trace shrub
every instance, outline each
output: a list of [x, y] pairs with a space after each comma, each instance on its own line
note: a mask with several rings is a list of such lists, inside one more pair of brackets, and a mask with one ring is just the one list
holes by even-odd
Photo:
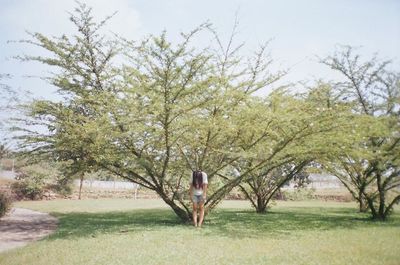
[[44, 190], [44, 185], [40, 185], [42, 184], [34, 181], [28, 180], [30, 179], [23, 179], [25, 180], [21, 180], [14, 182], [11, 186], [13, 191], [19, 199], [27, 198], [32, 200], [36, 200], [41, 198], [43, 194]]
[[34, 200], [37, 199], [41, 199], [45, 189], [56, 177], [58, 173], [57, 169], [47, 164], [40, 164], [30, 165], [21, 168], [18, 176], [18, 180], [11, 185], [12, 189], [16, 194], [18, 198], [26, 198]]
[[27, 166], [21, 165], [18, 170], [18, 180], [10, 186], [18, 199], [29, 199], [33, 200], [42, 199], [45, 193], [53, 191], [64, 196], [71, 195], [73, 191], [73, 179], [70, 177], [62, 175], [60, 169], [64, 165], [50, 162], [40, 162], [40, 163]]
[[11, 209], [12, 203], [11, 197], [7, 194], [3, 192], [1, 193], [0, 194], [0, 218], [2, 217]]
[[295, 201], [301, 201], [306, 200], [315, 199], [315, 191], [314, 189], [302, 188], [296, 188], [298, 189], [290, 190], [292, 191], [288, 190], [281, 191], [279, 199]]
[[73, 192], [73, 187], [74, 185], [73, 180], [74, 179], [63, 176], [59, 176], [58, 178], [57, 176], [56, 182], [54, 185], [50, 186], [50, 189], [63, 196], [67, 196], [72, 194]]

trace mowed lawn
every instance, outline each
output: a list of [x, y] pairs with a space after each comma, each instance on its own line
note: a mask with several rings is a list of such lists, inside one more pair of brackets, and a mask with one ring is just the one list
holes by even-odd
[[400, 264], [400, 210], [399, 207], [389, 221], [383, 223], [370, 221], [368, 215], [357, 213], [355, 203], [340, 203], [316, 201], [304, 202], [278, 202], [266, 215], [255, 214], [247, 202], [239, 201], [226, 201], [208, 216], [203, 228], [197, 229], [189, 225], [181, 224], [172, 211], [159, 200], [102, 200], [84, 200], [80, 201], [66, 200], [16, 203], [15, 207], [23, 207], [50, 213], [60, 219], [58, 230], [51, 236], [22, 248], [0, 253], [0, 265], [35, 264], [39, 265], [66, 264], [192, 264], [355, 264]]

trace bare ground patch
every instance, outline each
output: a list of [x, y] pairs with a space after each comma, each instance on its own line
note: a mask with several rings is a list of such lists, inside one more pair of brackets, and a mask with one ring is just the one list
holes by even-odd
[[1, 219], [0, 220], [0, 252], [1, 252], [18, 247], [24, 246], [33, 241], [38, 240], [52, 233], [57, 227], [58, 219], [48, 214], [21, 208], [13, 208], [10, 213]]

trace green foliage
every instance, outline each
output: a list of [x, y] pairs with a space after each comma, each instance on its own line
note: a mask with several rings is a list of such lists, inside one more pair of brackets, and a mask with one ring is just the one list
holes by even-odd
[[7, 135], [7, 129], [8, 129], [6, 125], [8, 120], [11, 116], [11, 110], [15, 107], [14, 104], [18, 102], [17, 92], [7, 84], [3, 83], [4, 79], [9, 79], [11, 76], [7, 74], [0, 73], [0, 113], [9, 113], [4, 118], [3, 114], [0, 118], [0, 160], [6, 155], [7, 151], [5, 148], [6, 147], [3, 143]]
[[[398, 93], [392, 88], [397, 76], [388, 75], [387, 84], [395, 98], [386, 104], [381, 98], [377, 107], [363, 92], [361, 99], [368, 99], [363, 109], [359, 105], [348, 81], [337, 94], [330, 84], [319, 84], [303, 95], [294, 95], [280, 88], [262, 100], [253, 94], [260, 89], [268, 88], [283, 76], [284, 72], [273, 74], [269, 71], [272, 61], [266, 54], [265, 45], [248, 58], [239, 53], [241, 45], [234, 47], [233, 38], [236, 28], [225, 48], [210, 24], [204, 24], [188, 33], [182, 33], [180, 41], [172, 43], [164, 32], [158, 36], [152, 35], [140, 42], [109, 38], [99, 32], [108, 19], [95, 23], [89, 7], [81, 3], [70, 18], [78, 31], [71, 36], [49, 37], [39, 33], [30, 33], [31, 39], [23, 42], [41, 47], [49, 53], [49, 57], [35, 56], [19, 57], [24, 61], [35, 61], [55, 67], [54, 74], [47, 78], [66, 99], [60, 102], [38, 100], [27, 106], [28, 116], [23, 128], [22, 147], [29, 156], [49, 158], [64, 163], [65, 176], [69, 178], [103, 170], [154, 191], [186, 222], [190, 217], [191, 206], [186, 196], [192, 169], [200, 169], [208, 173], [210, 190], [206, 204], [208, 210], [213, 208], [235, 187], [242, 183], [264, 178], [273, 185], [269, 186], [262, 181], [258, 188], [267, 188], [266, 204], [277, 190], [311, 161], [318, 159], [329, 161], [342, 161], [343, 154], [368, 161], [374, 160], [374, 168], [387, 168], [373, 171], [388, 174], [393, 167], [397, 173], [398, 151], [398, 123], [396, 113]], [[370, 89], [372, 84], [383, 83], [374, 72], [368, 74], [371, 82], [367, 82], [361, 76], [368, 65], [356, 69], [358, 81]], [[193, 38], [204, 35], [216, 41], [216, 49], [195, 47], [192, 43]], [[387, 105], [391, 115], [368, 115]], [[270, 178], [270, 172], [278, 169], [285, 172], [280, 179]], [[32, 125], [45, 127], [48, 131], [35, 131]], [[384, 150], [374, 143], [383, 138]], [[396, 184], [397, 180], [386, 183], [386, 189]], [[352, 100], [341, 99], [343, 95]]]
[[374, 219], [385, 220], [391, 212], [394, 205], [400, 201], [400, 196], [398, 189], [400, 182], [400, 137], [399, 133], [400, 81], [400, 74], [388, 70], [391, 61], [381, 61], [375, 56], [367, 60], [362, 60], [355, 48], [348, 46], [343, 46], [332, 55], [322, 60], [323, 63], [339, 73], [344, 77], [344, 81], [336, 84], [330, 88], [330, 93], [324, 97], [332, 102], [341, 97], [348, 105], [352, 106], [353, 112], [358, 114], [351, 132], [355, 136], [354, 143], [340, 153], [329, 155], [323, 162], [325, 168], [340, 179], [360, 204], [360, 210], [364, 210], [366, 203]]
[[[41, 199], [42, 196], [46, 188], [49, 188], [55, 181], [59, 176], [59, 172], [57, 168], [52, 164], [44, 163], [39, 164], [29, 165], [19, 169], [18, 180], [15, 182], [13, 182], [11, 187], [18, 198], [27, 198], [32, 200]], [[61, 185], [60, 188], [61, 191]]]
[[[108, 41], [98, 33], [105, 22], [95, 23], [91, 15], [91, 9], [81, 4], [71, 16], [71, 20], [79, 30], [77, 34], [71, 37], [50, 38], [38, 33], [31, 34], [32, 39], [24, 42], [37, 45], [52, 53], [51, 57], [24, 56], [20, 59], [37, 61], [53, 66], [62, 71], [48, 78], [58, 88], [60, 93], [68, 96], [65, 102], [36, 101], [28, 107], [31, 121], [46, 127], [49, 131], [44, 134], [36, 132], [25, 134], [22, 138], [29, 155], [49, 156], [58, 161], [65, 161], [72, 177], [75, 173], [96, 171], [102, 169], [156, 191], [165, 202], [185, 221], [190, 217], [190, 206], [183, 195], [187, 190], [191, 170], [199, 168], [208, 173], [211, 192], [213, 180], [226, 173], [231, 162], [240, 158], [240, 136], [246, 132], [236, 124], [237, 111], [246, 106], [252, 93], [275, 82], [282, 74], [270, 75], [268, 68], [271, 61], [265, 57], [265, 45], [260, 49], [253, 58], [241, 59], [237, 49], [230, 43], [227, 48], [220, 46], [220, 50], [202, 49], [192, 46], [191, 42], [194, 37], [204, 32], [213, 33], [210, 37], [220, 43], [218, 37], [207, 23], [186, 34], [182, 33], [182, 40], [176, 44], [169, 42], [165, 32], [158, 36], [151, 36], [138, 44], [123, 40], [121, 45]], [[236, 184], [237, 179], [214, 182], [220, 184], [206, 204], [212, 209]], [[118, 47], [124, 47], [125, 65], [116, 67], [113, 59], [119, 51]]]
[[15, 160], [16, 162], [15, 155], [15, 154], [10, 148], [7, 144], [2, 144], [0, 141], [0, 170], [13, 171], [16, 169]]
[[281, 191], [281, 196], [283, 200], [296, 201], [304, 201], [308, 200], [315, 199], [315, 191], [314, 189], [304, 188], [296, 188], [298, 189], [291, 190], [287, 190]]
[[12, 205], [12, 200], [8, 193], [2, 192], [0, 194], [0, 218], [2, 217], [11, 209]]
[[58, 175], [54, 184], [52, 184], [48, 186], [49, 188], [50, 189], [60, 195], [65, 196], [71, 195], [73, 193], [74, 185], [74, 179], [62, 175]]
[[[240, 173], [249, 172], [248, 176], [240, 186], [242, 191], [250, 201], [257, 211], [261, 213], [265, 212], [269, 203], [279, 189], [289, 181], [303, 173], [303, 171], [311, 162], [324, 155], [336, 152], [342, 152], [341, 148], [346, 141], [351, 142], [347, 137], [343, 137], [353, 124], [354, 116], [346, 105], [338, 104], [332, 104], [328, 107], [322, 108], [318, 105], [317, 93], [322, 92], [323, 87], [316, 87], [313, 92], [294, 96], [280, 91], [275, 92], [265, 99], [264, 107], [253, 109], [258, 105], [253, 104], [248, 112], [242, 115], [249, 139], [260, 137], [257, 146], [245, 145], [241, 146], [248, 155], [234, 163], [235, 170]], [[244, 136], [242, 140], [248, 140]]]
[[9, 152], [8, 148], [3, 144], [0, 144], [0, 159], [2, 159], [6, 157]]

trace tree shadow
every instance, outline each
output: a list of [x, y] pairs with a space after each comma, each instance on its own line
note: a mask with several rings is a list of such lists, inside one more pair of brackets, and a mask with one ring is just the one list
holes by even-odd
[[400, 227], [400, 215], [391, 215], [391, 219], [385, 222], [377, 222], [370, 219], [369, 214], [365, 213], [356, 213], [355, 209], [337, 208], [321, 208], [299, 207], [297, 208], [270, 211], [264, 214], [259, 214], [252, 211], [244, 211], [224, 210], [216, 212], [208, 219], [206, 223], [210, 228], [210, 233], [236, 238], [255, 237], [264, 237], [267, 235], [271, 237], [289, 235], [303, 231], [320, 231], [338, 229], [355, 229], [371, 227]]
[[90, 237], [95, 237], [96, 235], [110, 233], [126, 233], [134, 231], [146, 231], [157, 230], [168, 227], [182, 225], [181, 221], [174, 215], [172, 211], [160, 209], [151, 209], [147, 210], [138, 210], [123, 212], [86, 213], [85, 212], [73, 213], [51, 213], [59, 219], [59, 226], [56, 232], [47, 239], [51, 240], [65, 238]]
[[[322, 208], [298, 207], [272, 211], [265, 214], [258, 214], [253, 211], [226, 209], [216, 210], [206, 217], [201, 234], [205, 236], [221, 236], [235, 238], [279, 237], [305, 231], [320, 231], [338, 229], [355, 229], [367, 227], [400, 227], [400, 215], [393, 215], [388, 222], [375, 222], [370, 219], [368, 214], [355, 213], [355, 209], [337, 208]], [[150, 209], [122, 212], [86, 213], [53, 213], [59, 220], [59, 226], [56, 232], [50, 236], [47, 240], [87, 237], [95, 237], [100, 234], [115, 233], [125, 233], [162, 230], [171, 227], [184, 228], [189, 226], [180, 221], [173, 212], [167, 209]]]

